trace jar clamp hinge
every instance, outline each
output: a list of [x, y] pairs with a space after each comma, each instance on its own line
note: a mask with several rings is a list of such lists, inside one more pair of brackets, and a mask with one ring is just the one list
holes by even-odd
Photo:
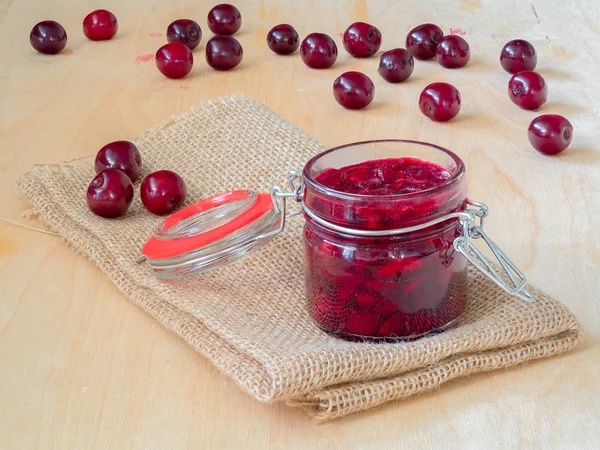
[[[488, 215], [488, 207], [483, 203], [474, 201], [467, 199], [468, 204], [479, 209], [467, 209], [459, 220], [463, 227], [463, 232], [462, 236], [455, 239], [453, 245], [455, 249], [466, 257], [468, 261], [478, 269], [489, 279], [504, 290], [510, 294], [515, 295], [526, 301], [530, 302], [535, 301], [525, 287], [526, 283], [526, 277], [491, 238], [483, 231], [484, 218]], [[481, 239], [486, 243], [498, 261], [510, 283], [504, 279], [490, 262], [470, 240]], [[479, 224], [477, 224], [477, 218], [479, 218]]]

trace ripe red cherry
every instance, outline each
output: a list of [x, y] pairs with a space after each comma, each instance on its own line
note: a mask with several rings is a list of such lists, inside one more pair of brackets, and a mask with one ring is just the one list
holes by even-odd
[[267, 35], [267, 42], [270, 49], [277, 54], [286, 55], [290, 54], [296, 51], [300, 45], [299, 40], [299, 36], [296, 30], [290, 24], [281, 24], [272, 28]]
[[208, 14], [208, 27], [213, 33], [221, 35], [231, 35], [237, 32], [240, 28], [242, 23], [242, 19], [240, 11], [234, 6], [230, 4], [219, 4], [211, 9]]
[[546, 83], [542, 76], [535, 72], [531, 71], [522, 71], [512, 76], [508, 85], [508, 93], [511, 100], [520, 107], [527, 110], [534, 110], [538, 108], [546, 102], [548, 91]]
[[49, 20], [40, 22], [33, 27], [30, 34], [30, 42], [33, 48], [39, 52], [47, 54], [57, 54], [65, 48], [67, 41], [67, 35], [65, 30], [59, 23]]
[[186, 196], [186, 187], [184, 182], [180, 176], [173, 172], [168, 170], [161, 170], [152, 173], [145, 177], [140, 187], [141, 200], [148, 211], [157, 215], [163, 215], [171, 213], [177, 209], [185, 200]]
[[208, 41], [205, 49], [206, 61], [213, 69], [220, 70], [229, 70], [237, 66], [242, 61], [243, 51], [241, 44], [234, 37], [222, 35], [224, 36], [215, 36]]
[[420, 95], [419, 102], [419, 106], [422, 113], [433, 121], [444, 122], [452, 119], [459, 113], [461, 106], [461, 99], [459, 91], [453, 86], [447, 83], [441, 82], [437, 82], [429, 85], [424, 89]]
[[528, 138], [531, 144], [538, 152], [548, 155], [554, 155], [562, 152], [570, 145], [572, 138], [573, 128], [570, 122], [564, 117], [560, 115], [549, 114], [547, 115], [542, 115], [534, 119], [531, 123], [528, 130]]
[[455, 35], [449, 35], [443, 37], [439, 42], [436, 48], [436, 58], [439, 64], [447, 68], [457, 68], [465, 66], [468, 62], [470, 58], [470, 49], [468, 44], [462, 37]]
[[162, 74], [169, 78], [176, 79], [183, 78], [191, 71], [193, 64], [193, 55], [189, 48], [183, 44], [178, 42], [174, 42], [163, 45], [156, 53], [155, 58], [156, 66]]
[[337, 46], [331, 37], [322, 33], [311, 33], [303, 39], [300, 49], [302, 59], [305, 64], [309, 67], [317, 69], [323, 69], [331, 67], [336, 61], [338, 53]]
[[121, 170], [109, 168], [101, 171], [93, 179], [88, 188], [86, 198], [89, 209], [96, 215], [107, 218], [116, 218], [124, 215], [132, 201], [134, 193], [133, 184], [127, 175]]
[[414, 60], [412, 54], [408, 51], [401, 48], [390, 50], [381, 55], [378, 72], [382, 78], [391, 83], [396, 83], [404, 81], [410, 77], [414, 69]]
[[363, 108], [369, 105], [373, 100], [375, 88], [373, 83], [369, 77], [359, 72], [351, 71], [344, 73], [337, 78], [333, 85], [333, 90], [334, 96], [338, 103], [345, 108], [354, 110]]
[[98, 152], [95, 159], [95, 169], [97, 173], [108, 168], [113, 168], [123, 171], [134, 183], [141, 173], [141, 167], [142, 161], [140, 152], [134, 144], [128, 141], [116, 141], [105, 145]]
[[167, 29], [167, 38], [168, 42], [178, 42], [184, 44], [191, 50], [195, 48], [200, 44], [202, 35], [201, 29], [198, 23], [189, 19], [179, 19], [172, 22]]
[[99, 9], [88, 14], [83, 21], [83, 32], [88, 39], [95, 41], [108, 40], [115, 36], [118, 30], [118, 24], [117, 19], [114, 14], [109, 11], [103, 9]]
[[526, 70], [532, 70], [536, 67], [537, 61], [537, 55], [534, 47], [527, 40], [511, 40], [502, 49], [500, 57], [500, 62], [505, 71], [514, 74]]
[[380, 49], [382, 38], [381, 32], [375, 27], [364, 22], [355, 22], [346, 29], [343, 35], [343, 45], [347, 52], [353, 56], [359, 58], [365, 58], [373, 55]]
[[418, 26], [409, 32], [406, 39], [406, 49], [412, 53], [414, 57], [420, 60], [428, 60], [435, 57], [436, 48], [443, 35], [441, 28], [431, 23]]

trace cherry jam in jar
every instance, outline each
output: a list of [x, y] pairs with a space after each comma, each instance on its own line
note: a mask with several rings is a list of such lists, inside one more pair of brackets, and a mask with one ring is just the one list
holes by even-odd
[[353, 230], [383, 231], [412, 227], [466, 209], [467, 188], [464, 163], [456, 154], [433, 145], [408, 141], [373, 141], [342, 146], [317, 155], [304, 168], [304, 236], [307, 300], [310, 313], [321, 328], [330, 333], [348, 338], [415, 338], [448, 327], [465, 309], [467, 290], [467, 262], [464, 256], [455, 250], [453, 243], [462, 231], [459, 219], [448, 220], [421, 230], [400, 234], [362, 236], [336, 231], [331, 225]]
[[[143, 247], [138, 262], [145, 261], [159, 278], [174, 279], [197, 275], [223, 266], [253, 253], [285, 231], [287, 222], [302, 214], [305, 219], [303, 235], [306, 272], [306, 298], [309, 313], [319, 327], [334, 336], [345, 339], [381, 341], [418, 338], [448, 328], [464, 311], [467, 299], [467, 262], [471, 264], [499, 288], [528, 302], [535, 300], [526, 288], [526, 277], [484, 230], [484, 220], [488, 213], [487, 205], [468, 198], [464, 163], [456, 154], [435, 145], [407, 140], [380, 140], [345, 145], [321, 153], [307, 163], [302, 173], [293, 170], [288, 173], [288, 189], [273, 186], [270, 192], [230, 191], [197, 201], [163, 220]], [[491, 261], [478, 249], [477, 241], [487, 246], [494, 257]]]

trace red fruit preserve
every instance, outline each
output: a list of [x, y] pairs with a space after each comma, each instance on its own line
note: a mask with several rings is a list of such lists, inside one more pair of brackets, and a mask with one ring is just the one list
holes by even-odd
[[[307, 162], [302, 172], [290, 171], [288, 181], [289, 188], [273, 187], [270, 193], [241, 190], [215, 195], [192, 204], [164, 220], [144, 247], [139, 261], [145, 260], [159, 278], [172, 279], [197, 274], [228, 264], [257, 250], [285, 230], [287, 221], [303, 214], [305, 222], [302, 234], [305, 258], [306, 302], [308, 313], [322, 331], [343, 339], [380, 341], [416, 338], [443, 330], [451, 325], [465, 310], [467, 299], [467, 262], [471, 263], [501, 289], [526, 301], [534, 300], [526, 289], [526, 278], [484, 231], [483, 222], [488, 213], [487, 205], [467, 198], [467, 185], [464, 163], [457, 155], [440, 147], [422, 142], [399, 140], [381, 140], [349, 144], [323, 152]], [[476, 239], [488, 245], [498, 264], [489, 261], [475, 244]], [[300, 206], [292, 209], [290, 202], [297, 202]]]
[[[332, 230], [305, 214], [306, 221], [304, 231], [307, 286], [307, 298], [311, 315], [322, 328], [328, 332], [350, 337], [388, 338], [399, 337], [417, 337], [449, 326], [465, 309], [467, 289], [466, 259], [454, 249], [453, 243], [462, 230], [458, 218], [421, 230], [400, 235], [362, 237]], [[386, 230], [403, 228], [423, 223], [466, 208], [466, 182], [464, 165], [460, 159], [449, 152], [430, 147], [421, 155], [373, 159], [377, 145], [350, 145], [323, 154], [309, 162], [304, 172], [305, 189], [304, 204], [317, 218], [336, 225], [359, 230]], [[355, 164], [343, 165], [354, 160]]]

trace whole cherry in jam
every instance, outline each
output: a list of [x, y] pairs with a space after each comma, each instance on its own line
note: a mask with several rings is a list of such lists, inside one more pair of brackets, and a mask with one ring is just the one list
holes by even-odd
[[105, 145], [98, 152], [95, 159], [95, 171], [99, 172], [105, 169], [110, 168], [122, 170], [134, 183], [140, 175], [142, 162], [141, 155], [137, 147], [132, 143], [128, 141], [116, 141]]
[[372, 102], [374, 96], [375, 88], [373, 83], [369, 77], [360, 72], [350, 71], [342, 74], [334, 81], [333, 88], [334, 97], [339, 104], [345, 108], [355, 110], [364, 108]]
[[338, 52], [337, 46], [331, 37], [326, 34], [320, 33], [311, 33], [303, 39], [300, 49], [302, 60], [308, 67], [318, 69], [323, 69], [331, 67], [335, 62], [337, 58]]
[[168, 42], [178, 42], [184, 44], [191, 50], [195, 49], [200, 44], [202, 36], [202, 32], [198, 23], [189, 19], [178, 19], [169, 24], [167, 31], [167, 38]]
[[220, 70], [229, 70], [239, 65], [243, 57], [243, 50], [241, 45], [234, 37], [222, 35], [223, 36], [215, 36], [207, 42], [205, 50], [206, 61], [213, 69]]
[[108, 40], [115, 36], [118, 30], [118, 24], [116, 16], [108, 10], [100, 9], [90, 13], [84, 18], [83, 25], [83, 32], [88, 39], [95, 41]]
[[240, 11], [234, 5], [228, 4], [220, 4], [215, 6], [209, 11], [207, 19], [209, 29], [214, 33], [218, 35], [233, 35], [239, 30], [242, 24], [242, 17]]
[[191, 70], [193, 65], [193, 55], [189, 48], [185, 45], [179, 42], [171, 42], [160, 47], [155, 56], [155, 63], [160, 72], [168, 78], [177, 79], [185, 77]]
[[417, 26], [409, 32], [406, 38], [406, 49], [412, 53], [414, 57], [420, 60], [428, 60], [434, 58], [436, 53], [436, 48], [443, 35], [441, 28], [433, 24], [430, 23]]
[[446, 68], [457, 68], [465, 66], [468, 62], [470, 58], [470, 49], [468, 43], [461, 37], [457, 35], [449, 35], [443, 37], [439, 42], [436, 49], [436, 59], [439, 64]]
[[96, 215], [106, 218], [116, 218], [124, 215], [132, 201], [134, 193], [133, 185], [130, 179], [123, 171], [117, 169], [109, 168], [100, 172], [94, 177], [87, 190], [86, 198], [89, 209]]
[[267, 35], [267, 43], [270, 49], [274, 52], [281, 55], [287, 55], [296, 51], [300, 45], [299, 36], [296, 30], [290, 24], [281, 24], [272, 28]]
[[391, 83], [397, 83], [407, 80], [412, 75], [414, 68], [414, 60], [412, 54], [405, 49], [398, 48], [387, 51], [381, 55], [379, 65], [378, 72], [382, 78]]
[[560, 115], [549, 114], [542, 115], [534, 119], [530, 124], [528, 130], [528, 138], [531, 144], [538, 152], [548, 155], [554, 155], [562, 152], [570, 145], [573, 133], [573, 128], [570, 122], [564, 117]]
[[459, 112], [461, 107], [461, 97], [459, 91], [453, 86], [447, 83], [441, 82], [437, 82], [429, 85], [424, 89], [420, 95], [419, 102], [419, 106], [422, 113], [433, 121], [442, 122], [448, 121], [455, 117]]
[[343, 34], [343, 45], [347, 52], [353, 56], [359, 58], [365, 58], [373, 55], [380, 49], [382, 38], [381, 32], [374, 26], [364, 22], [355, 22], [348, 27]]
[[544, 78], [536, 72], [530, 71], [522, 71], [512, 76], [508, 84], [508, 94], [511, 101], [520, 107], [527, 110], [533, 110], [537, 109], [547, 101], [548, 90]]
[[152, 173], [145, 177], [140, 187], [141, 200], [148, 211], [156, 215], [165, 215], [174, 212], [178, 207], [182, 205], [186, 197], [186, 187], [182, 178], [174, 172], [167, 170], [161, 170]]
[[504, 46], [501, 52], [500, 59], [501, 66], [509, 73], [514, 74], [526, 70], [534, 70], [537, 64], [537, 54], [532, 44], [525, 40], [519, 39], [510, 41]]
[[47, 54], [56, 54], [62, 51], [65, 47], [67, 43], [67, 35], [65, 29], [57, 22], [49, 20], [37, 23], [32, 29], [30, 35], [30, 42], [33, 48], [39, 52]]

